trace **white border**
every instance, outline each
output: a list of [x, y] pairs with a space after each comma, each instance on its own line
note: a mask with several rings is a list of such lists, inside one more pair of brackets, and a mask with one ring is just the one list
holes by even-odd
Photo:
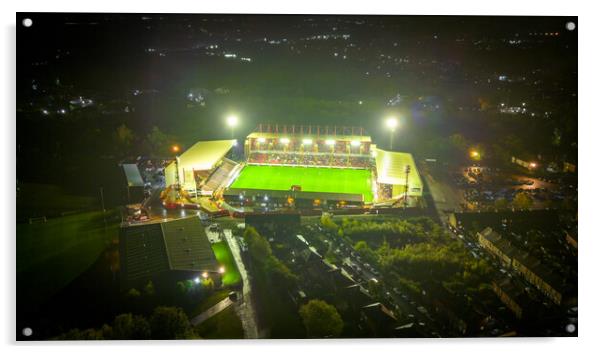
[[[1, 341], [3, 352], [79, 353], [83, 352], [97, 353], [109, 350], [139, 350], [134, 345], [149, 353], [164, 353], [176, 344], [178, 353], [233, 350], [248, 353], [308, 353], [320, 348], [328, 351], [350, 353], [385, 352], [422, 353], [426, 352], [449, 353], [509, 353], [522, 352], [569, 353], [577, 351], [591, 351], [600, 346], [601, 290], [598, 258], [601, 251], [599, 213], [599, 178], [602, 174], [599, 153], [602, 149], [598, 143], [602, 125], [600, 110], [600, 78], [601, 49], [600, 12], [594, 1], [583, 2], [550, 0], [542, 1], [507, 0], [495, 2], [461, 0], [445, 1], [365, 1], [358, 4], [348, 0], [328, 1], [321, 0], [285, 1], [250, 0], [246, 1], [189, 1], [167, 2], [107, 0], [92, 2], [76, 0], [64, 1], [50, 0], [2, 2], [2, 74], [3, 81], [0, 105], [4, 111], [1, 123], [3, 160], [7, 174], [2, 174], [3, 199], [1, 216], [5, 231], [2, 235], [2, 272], [3, 286], [0, 295], [3, 315], [0, 324]], [[546, 15], [565, 15], [578, 16], [579, 51], [579, 188], [581, 192], [579, 201], [580, 241], [579, 268], [579, 339], [468, 339], [374, 340], [282, 341], [144, 342], [78, 344], [64, 343], [14, 344], [15, 251], [14, 174], [15, 158], [15, 11], [79, 12], [169, 12], [192, 13], [293, 13], [366, 14]]]

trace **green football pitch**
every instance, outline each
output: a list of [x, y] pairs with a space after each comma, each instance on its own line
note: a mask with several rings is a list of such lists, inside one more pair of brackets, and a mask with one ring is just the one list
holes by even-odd
[[367, 170], [332, 168], [304, 167], [274, 166], [256, 165], [247, 165], [241, 172], [239, 176], [230, 187], [238, 189], [290, 190], [293, 185], [300, 185], [302, 191], [313, 192], [363, 194], [365, 202], [371, 202], [373, 198], [371, 187], [371, 172]]

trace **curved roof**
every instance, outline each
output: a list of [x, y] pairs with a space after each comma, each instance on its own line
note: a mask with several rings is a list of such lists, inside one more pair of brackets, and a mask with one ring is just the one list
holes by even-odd
[[410, 169], [408, 177], [408, 183], [410, 188], [422, 188], [422, 184], [412, 155], [408, 153], [386, 151], [381, 149], [375, 149], [375, 155], [377, 174], [377, 183], [396, 185], [406, 185], [406, 169], [408, 165]]
[[211, 170], [219, 160], [233, 147], [235, 140], [216, 140], [214, 141], [200, 141], [196, 143], [179, 156], [179, 163], [181, 168], [199, 170]]

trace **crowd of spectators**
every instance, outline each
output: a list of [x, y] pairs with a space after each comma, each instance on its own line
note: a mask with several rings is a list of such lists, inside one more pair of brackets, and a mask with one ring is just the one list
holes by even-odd
[[348, 167], [369, 169], [373, 165], [371, 155], [356, 155], [336, 153], [311, 153], [307, 152], [303, 153], [297, 152], [271, 151], [269, 152], [250, 152], [247, 158], [248, 163], [268, 164], [279, 165], [291, 165], [314, 166], [341, 167]]

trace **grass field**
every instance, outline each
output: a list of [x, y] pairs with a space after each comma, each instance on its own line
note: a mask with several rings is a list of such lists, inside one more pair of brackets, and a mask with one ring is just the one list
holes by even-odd
[[302, 191], [313, 192], [345, 193], [356, 194], [363, 194], [365, 202], [371, 202], [373, 198], [371, 187], [371, 172], [367, 170], [328, 168], [306, 167], [272, 166], [247, 165], [241, 172], [239, 176], [230, 187], [232, 188], [247, 189], [290, 190], [292, 185], [301, 185]]
[[18, 288], [20, 292], [32, 305], [36, 305], [45, 300], [65, 286], [92, 265], [107, 246], [112, 238], [117, 237], [118, 223], [109, 223], [105, 234], [102, 212], [88, 212], [79, 214], [50, 219], [46, 223], [26, 224], [17, 224], [17, 260], [16, 264]]
[[211, 245], [217, 260], [219, 264], [225, 266], [225, 272], [222, 278], [222, 282], [224, 286], [229, 286], [237, 284], [241, 281], [241, 276], [238, 270], [230, 250], [226, 242], [218, 242]]

